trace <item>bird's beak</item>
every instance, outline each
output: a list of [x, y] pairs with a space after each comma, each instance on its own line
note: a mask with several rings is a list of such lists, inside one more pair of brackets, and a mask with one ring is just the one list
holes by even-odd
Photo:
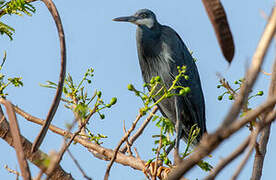
[[138, 18], [134, 16], [125, 16], [127, 17], [122, 17], [114, 18], [113, 21], [126, 22], [130, 22], [134, 23]]

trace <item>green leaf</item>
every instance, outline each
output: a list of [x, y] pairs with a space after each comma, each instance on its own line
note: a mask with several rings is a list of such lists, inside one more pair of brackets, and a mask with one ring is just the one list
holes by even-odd
[[203, 170], [207, 172], [212, 170], [213, 166], [208, 163], [208, 162], [201, 160], [200, 163], [199, 161], [197, 165]]

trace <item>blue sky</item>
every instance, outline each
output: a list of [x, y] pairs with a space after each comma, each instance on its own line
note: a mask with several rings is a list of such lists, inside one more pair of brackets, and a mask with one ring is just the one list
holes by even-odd
[[[95, 76], [90, 90], [91, 94], [97, 89], [103, 91], [103, 98], [108, 101], [115, 96], [119, 99], [116, 106], [106, 113], [106, 118], [103, 122], [96, 115], [90, 123], [90, 128], [109, 137], [104, 143], [104, 147], [115, 148], [123, 134], [122, 125], [124, 119], [128, 128], [136, 116], [141, 105], [141, 101], [125, 88], [131, 83], [138, 87], [142, 87], [142, 79], [136, 51], [135, 32], [136, 27], [132, 24], [112, 22], [112, 18], [132, 14], [139, 9], [148, 8], [155, 12], [160, 23], [168, 25], [175, 29], [189, 48], [194, 52], [194, 56], [198, 59], [197, 64], [201, 78], [206, 104], [207, 129], [211, 132], [217, 128], [226, 114], [231, 104], [229, 100], [218, 101], [217, 97], [222, 93], [222, 89], [217, 89], [218, 79], [215, 73], [219, 72], [231, 82], [241, 78], [249, 64], [265, 25], [266, 21], [260, 14], [260, 10], [269, 14], [274, 3], [274, 0], [264, 1], [222, 1], [228, 16], [228, 20], [234, 37], [236, 52], [231, 66], [225, 61], [220, 50], [212, 27], [201, 1], [156, 1], [152, 0], [90, 1], [86, 0], [76, 1], [68, 1], [56, 0], [55, 2], [63, 22], [67, 46], [67, 55], [68, 59], [67, 70], [75, 79], [80, 79], [87, 68], [93, 67], [95, 71]], [[38, 117], [45, 118], [54, 95], [54, 91], [38, 86], [48, 80], [57, 82], [58, 78], [60, 60], [58, 38], [55, 25], [45, 6], [40, 2], [34, 3], [37, 11], [32, 17], [25, 16], [21, 17], [7, 16], [2, 20], [16, 29], [13, 42], [7, 36], [1, 36], [0, 54], [7, 50], [7, 61], [4, 68], [4, 73], [11, 76], [22, 76], [25, 87], [17, 89], [10, 88], [8, 99], [26, 111]], [[107, 163], [97, 159], [85, 149], [78, 145], [72, 145], [70, 149], [79, 161], [88, 175], [95, 179], [103, 179]], [[238, 146], [249, 133], [247, 129], [243, 129], [212, 153], [213, 157], [205, 160], [214, 165]], [[135, 144], [142, 158], [146, 160], [154, 156], [151, 150], [153, 142], [151, 135], [159, 133], [152, 122], [143, 135]], [[0, 152], [6, 156], [0, 159], [0, 176], [4, 179], [15, 179], [2, 167], [6, 164], [15, 169], [19, 169], [15, 157], [15, 152], [4, 141], [0, 141]], [[143, 173], [121, 165], [115, 164], [111, 171], [111, 180], [124, 179], [145, 180]], [[263, 179], [269, 179], [274, 173], [274, 165], [276, 145], [270, 140], [264, 166]], [[255, 86], [255, 91], [264, 90], [265, 95], [254, 99], [249, 105], [253, 108], [265, 100], [270, 77], [261, 74]], [[31, 140], [35, 138], [41, 127], [18, 117], [22, 133]], [[49, 132], [41, 147], [43, 151], [48, 152], [53, 149], [58, 150], [62, 143], [62, 138]], [[62, 127], [73, 120], [73, 114], [61, 105], [52, 123]], [[67, 172], [71, 172], [76, 179], [82, 179], [81, 175], [71, 160], [66, 154], [61, 164]], [[217, 179], [229, 179], [241, 159], [237, 159], [219, 175]], [[275, 41], [267, 54], [263, 68], [266, 72], [270, 72], [275, 50]], [[185, 176], [190, 179], [201, 179], [207, 174], [196, 167]], [[250, 160], [239, 179], [250, 179], [253, 157]], [[39, 171], [31, 165], [34, 176]], [[275, 128], [273, 124], [271, 137], [275, 136]]]

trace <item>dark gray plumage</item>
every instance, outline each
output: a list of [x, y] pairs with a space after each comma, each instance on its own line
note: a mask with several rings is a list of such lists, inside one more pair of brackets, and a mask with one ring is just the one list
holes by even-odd
[[159, 24], [154, 13], [147, 9], [141, 9], [132, 16], [115, 18], [114, 21], [121, 21], [130, 22], [136, 24], [137, 26], [136, 36], [139, 61], [142, 72], [143, 79], [147, 83], [155, 76], [160, 76], [167, 87], [170, 87], [174, 78], [178, 73], [177, 66], [181, 66], [185, 65], [187, 68], [186, 73], [189, 77], [189, 80], [181, 79], [179, 83], [181, 86], [190, 87], [191, 91], [185, 96], [175, 96], [164, 100], [158, 105], [160, 110], [163, 115], [171, 120], [175, 124], [177, 136], [176, 143], [178, 147], [178, 139], [183, 137], [186, 142], [191, 127], [196, 123], [200, 129], [200, 133], [195, 143], [193, 144], [197, 144], [202, 136], [206, 131], [205, 116], [205, 104], [198, 71], [194, 61], [190, 53], [178, 34], [171, 28], [167, 26]]

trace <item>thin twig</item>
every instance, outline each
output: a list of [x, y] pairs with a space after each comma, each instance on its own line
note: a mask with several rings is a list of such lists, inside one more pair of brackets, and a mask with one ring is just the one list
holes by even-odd
[[[136, 132], [134, 135], [129, 138], [129, 146], [131, 147], [135, 141], [143, 132], [145, 128], [148, 124], [155, 114], [157, 112], [158, 108], [159, 107], [155, 106], [148, 117], [146, 119], [140, 127]], [[125, 153], [127, 149], [127, 145], [125, 145], [120, 151], [123, 153]]]
[[4, 98], [0, 98], [0, 103], [4, 105], [6, 109], [7, 114], [9, 119], [10, 124], [10, 128], [13, 140], [14, 146], [15, 151], [16, 149], [16, 153], [22, 176], [24, 180], [31, 180], [31, 175], [27, 160], [26, 159], [24, 153], [24, 151], [21, 140], [19, 127], [18, 124], [15, 112], [14, 111], [13, 107], [10, 101], [5, 100]]
[[35, 140], [32, 148], [32, 152], [34, 152], [38, 149], [42, 142], [45, 136], [58, 107], [61, 97], [62, 94], [66, 71], [66, 52], [65, 37], [63, 28], [60, 16], [56, 7], [52, 0], [42, 0], [47, 7], [50, 12], [51, 13], [56, 25], [59, 37], [60, 46], [61, 60], [61, 64], [60, 71], [59, 80], [55, 96], [46, 118], [46, 120], [39, 134]]
[[8, 167], [8, 165], [4, 165], [4, 167], [8, 172], [16, 175], [16, 179], [18, 179], [19, 175], [20, 177], [21, 175], [19, 172]]
[[253, 131], [251, 134], [250, 142], [249, 147], [249, 149], [247, 153], [235, 172], [231, 179], [232, 180], [236, 180], [241, 171], [244, 167], [253, 151], [253, 150], [255, 146], [258, 135], [260, 131], [260, 129], [258, 125]]
[[160, 133], [159, 146], [156, 152], [156, 159], [155, 164], [153, 170], [153, 180], [156, 180], [157, 172], [157, 170], [159, 165], [158, 161], [159, 163], [159, 157], [160, 151], [162, 147], [162, 132], [160, 129]]
[[225, 167], [240, 155], [242, 154], [248, 145], [250, 140], [250, 137], [252, 136], [248, 136], [244, 142], [234, 151], [227, 157], [219, 162], [219, 164], [214, 168], [213, 168], [208, 176], [203, 179], [206, 180], [211, 180], [215, 179], [215, 178], [218, 174], [218, 172], [219, 174], [224, 167]]
[[[130, 144], [128, 138], [126, 140], [127, 151], [130, 156], [132, 156], [132, 152], [130, 146]], [[125, 121], [123, 121], [123, 128], [124, 134], [127, 134], [125, 126]]]
[[67, 151], [69, 155], [79, 170], [85, 179], [90, 180], [91, 180], [93, 179], [88, 176], [86, 174], [83, 169], [82, 169], [80, 165], [76, 159], [70, 151], [68, 148]]
[[136, 125], [142, 116], [143, 116], [142, 113], [139, 113], [139, 114], [136, 118], [134, 122], [133, 121], [132, 125], [125, 135], [122, 137], [119, 143], [115, 149], [114, 152], [114, 154], [110, 162], [107, 167], [105, 174], [104, 180], [108, 180], [110, 170], [115, 160], [120, 147], [123, 143], [129, 136], [131, 132], [135, 129]]
[[264, 75], [271, 76], [272, 74], [273, 73], [269, 73], [261, 69], [261, 71]]
[[[96, 105], [91, 112], [89, 116], [85, 120], [81, 126], [79, 126], [78, 130], [71, 136], [70, 140], [66, 143], [66, 140], [64, 143], [55, 160], [54, 162], [53, 160], [53, 163], [49, 165], [49, 171], [52, 172], [54, 171], [56, 167], [60, 162], [65, 152], [69, 147], [77, 135], [79, 135], [79, 134], [84, 127], [85, 127], [89, 120], [96, 111], [98, 109], [98, 105]], [[52, 174], [50, 172], [50, 175], [48, 175], [47, 180], [49, 180], [50, 179]], [[69, 134], [70, 130], [71, 129], [67, 130], [67, 134]], [[76, 120], [75, 122], [77, 122]]]

